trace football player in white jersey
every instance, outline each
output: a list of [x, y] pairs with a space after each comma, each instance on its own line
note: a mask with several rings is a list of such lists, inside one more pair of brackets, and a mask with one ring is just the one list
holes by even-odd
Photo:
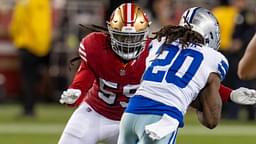
[[147, 66], [141, 84], [134, 97], [130, 99], [128, 106], [121, 120], [118, 144], [135, 144], [139, 143], [144, 144], [175, 144], [177, 132], [179, 127], [183, 127], [183, 118], [191, 102], [198, 97], [203, 108], [197, 113], [200, 122], [205, 126], [211, 129], [217, 126], [220, 119], [222, 105], [218, 90], [219, 90], [221, 80], [223, 80], [228, 69], [228, 62], [224, 56], [217, 51], [220, 43], [220, 34], [218, 22], [209, 10], [198, 7], [194, 7], [185, 11], [183, 15], [184, 19], [181, 19], [179, 26], [169, 26], [163, 27], [160, 31], [156, 33], [156, 37], [160, 42], [153, 42], [147, 62]]

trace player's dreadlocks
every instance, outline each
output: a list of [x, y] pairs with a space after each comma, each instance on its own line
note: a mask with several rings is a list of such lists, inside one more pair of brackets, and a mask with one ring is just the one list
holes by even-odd
[[155, 36], [151, 39], [156, 39], [159, 41], [161, 41], [162, 37], [166, 37], [165, 42], [166, 43], [171, 43], [176, 40], [179, 39], [179, 41], [181, 44], [183, 48], [187, 47], [189, 43], [198, 44], [204, 44], [204, 39], [202, 35], [197, 32], [192, 30], [192, 26], [188, 23], [186, 19], [184, 18], [187, 25], [183, 26], [175, 26], [171, 25], [165, 26], [158, 31], [159, 32], [154, 32]]
[[[80, 39], [92, 32], [102, 32], [108, 34], [109, 34], [108, 31], [108, 29], [104, 27], [95, 25], [94, 24], [90, 25], [85, 25], [79, 24], [79, 37]], [[69, 60], [69, 69], [70, 71], [72, 67], [76, 61], [81, 60], [81, 57], [80, 56], [76, 56]]]
[[79, 28], [80, 36], [78, 37], [82, 38], [92, 32], [102, 32], [106, 34], [109, 34], [108, 29], [105, 27], [100, 26], [92, 24], [90, 25], [85, 25], [79, 24]]

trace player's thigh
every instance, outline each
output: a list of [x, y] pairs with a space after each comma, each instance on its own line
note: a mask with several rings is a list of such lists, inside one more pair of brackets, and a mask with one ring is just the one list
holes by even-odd
[[162, 117], [163, 116], [155, 115], [146, 114], [142, 114], [137, 116], [137, 120], [135, 125], [135, 129], [136, 135], [137, 135], [139, 140], [138, 139], [138, 144], [167, 144], [169, 140], [169, 136], [167, 136], [163, 139], [160, 141], [154, 141], [146, 134], [145, 130], [145, 126], [156, 122], [160, 120]]
[[119, 131], [118, 144], [136, 144], [138, 139], [138, 138], [134, 130], [135, 126], [135, 123], [137, 119], [137, 115], [135, 114], [128, 113], [124, 113], [121, 120], [120, 125]]
[[139, 115], [137, 118], [136, 124], [135, 127], [136, 134], [138, 135], [139, 139], [138, 143], [136, 144], [174, 144], [176, 142], [176, 138], [177, 130], [161, 139], [162, 140], [152, 140], [145, 131], [145, 126], [156, 122], [160, 120], [162, 117], [163, 116], [156, 115], [152, 115], [146, 114], [148, 115]]
[[69, 133], [62, 133], [61, 138], [59, 140], [58, 144], [83, 144], [84, 143], [82, 139], [73, 135]]
[[178, 129], [176, 130], [170, 134], [161, 139], [162, 140], [157, 141], [157, 143], [155, 144], [175, 144], [176, 142], [176, 138], [178, 131]]
[[144, 131], [144, 133], [142, 137], [138, 143], [139, 144], [150, 144], [148, 143], [153, 144], [175, 144], [176, 142], [176, 138], [178, 130], [175, 131], [171, 133], [159, 140], [152, 140]]
[[119, 127], [120, 121], [115, 121], [107, 118], [103, 116], [101, 116], [100, 121], [101, 119], [100, 125], [101, 123], [100, 128], [100, 134], [99, 139], [104, 141], [107, 144], [117, 144], [117, 142], [119, 131]]
[[100, 127], [100, 121], [99, 114], [97, 113], [85, 103], [82, 103], [77, 110], [73, 113], [66, 126], [60, 139], [59, 144], [68, 144], [67, 141], [71, 142], [69, 141], [71, 140], [66, 140], [69, 139], [73, 140], [72, 144], [93, 144], [97, 142], [99, 137]]

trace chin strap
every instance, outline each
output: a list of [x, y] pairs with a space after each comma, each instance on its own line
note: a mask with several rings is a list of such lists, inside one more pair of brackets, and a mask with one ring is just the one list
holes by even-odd
[[185, 16], [183, 18], [185, 23], [186, 23], [185, 27], [189, 29], [192, 29], [192, 26], [190, 24], [187, 20]]

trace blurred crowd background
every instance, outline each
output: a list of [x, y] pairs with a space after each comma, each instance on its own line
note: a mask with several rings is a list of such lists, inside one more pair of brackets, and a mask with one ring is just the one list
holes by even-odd
[[[118, 0], [0, 0], [0, 104], [19, 103], [23, 106], [23, 112], [24, 116], [34, 116], [36, 112], [34, 111], [36, 102], [46, 102], [57, 103], [62, 91], [66, 89], [71, 81], [76, 70], [78, 63], [76, 63], [70, 68], [69, 61], [72, 57], [77, 56], [78, 52], [79, 41], [83, 36], [79, 30], [79, 24], [93, 24], [105, 26], [106, 22], [114, 9], [122, 3], [132, 1]], [[221, 32], [221, 46], [220, 51], [228, 58], [230, 65], [230, 69], [226, 78], [223, 84], [234, 89], [241, 87], [247, 87], [256, 89], [256, 80], [246, 81], [239, 80], [237, 73], [238, 62], [243, 54], [249, 41], [255, 33], [256, 29], [256, 0], [133, 0], [143, 8], [152, 22], [151, 29], [152, 32], [156, 31], [164, 25], [171, 24], [178, 24], [180, 16], [186, 8], [194, 6], [202, 6], [211, 9], [220, 22]], [[255, 120], [255, 106], [240, 106], [233, 103], [230, 103], [223, 106], [223, 118], [232, 119], [238, 119], [240, 109], [245, 109], [247, 113], [246, 119], [251, 120]]]

